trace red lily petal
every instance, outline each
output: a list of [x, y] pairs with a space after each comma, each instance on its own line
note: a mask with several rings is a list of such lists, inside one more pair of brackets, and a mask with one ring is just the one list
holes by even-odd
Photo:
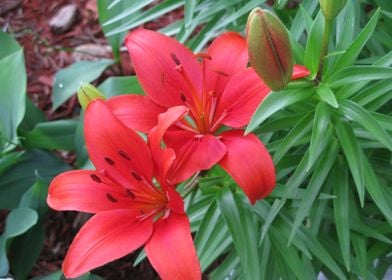
[[154, 224], [154, 230], [151, 239], [145, 244], [145, 251], [150, 262], [159, 275], [164, 280], [170, 279], [187, 280], [196, 280], [201, 279], [201, 272], [191, 234], [189, 221], [186, 215], [181, 215], [172, 213], [165, 219], [161, 219]]
[[[189, 84], [185, 80], [183, 75], [186, 74], [197, 92], [201, 92], [202, 82], [202, 74], [200, 66], [194, 58], [192, 52], [183, 45], [174, 39], [166, 36], [159, 33], [144, 29], [137, 29], [129, 34], [124, 41], [128, 49], [138, 78], [144, 90], [151, 99], [156, 103], [165, 107], [169, 107], [183, 104], [183, 95], [187, 96], [191, 98]], [[181, 64], [183, 74], [176, 69], [177, 64]]]
[[191, 132], [185, 131], [167, 131], [164, 138], [165, 144], [169, 147], [173, 148], [176, 154], [176, 159], [174, 162], [173, 166], [168, 175], [169, 181], [175, 183], [183, 181], [187, 179], [198, 171], [209, 169], [220, 160], [226, 154], [226, 149], [224, 144], [214, 136], [210, 134], [202, 135], [201, 134], [197, 135]]
[[158, 115], [166, 111], [166, 109], [153, 103], [147, 96], [145, 96], [134, 94], [127, 94], [113, 97], [107, 100], [106, 103], [112, 111], [115, 116], [127, 126], [133, 129], [146, 133], [157, 124], [158, 119]]
[[87, 149], [90, 157], [96, 168], [104, 174], [108, 174], [125, 187], [134, 188], [139, 182], [132, 174], [137, 174], [144, 177], [147, 180], [151, 180], [153, 171], [152, 159], [149, 148], [142, 138], [135, 132], [126, 126], [114, 116], [104, 101], [97, 100], [89, 104], [85, 113], [84, 128]]
[[129, 197], [126, 193], [126, 190], [122, 187], [112, 184], [98, 172], [85, 170], [73, 170], [61, 174], [55, 177], [52, 181], [49, 188], [47, 202], [50, 207], [57, 210], [73, 210], [91, 213], [95, 213], [110, 210], [127, 208], [129, 209], [133, 207]]
[[260, 103], [271, 90], [263, 82], [252, 68], [245, 69], [236, 75], [230, 80], [221, 96], [216, 113], [216, 119], [223, 115], [222, 114], [226, 115], [222, 120], [222, 124], [236, 128], [242, 127], [248, 124], [255, 110]]
[[150, 238], [153, 229], [152, 220], [148, 219], [141, 221], [136, 218], [135, 212], [127, 210], [114, 210], [112, 211], [102, 212], [97, 214], [93, 217], [84, 225], [76, 236], [71, 245], [64, 260], [63, 267], [63, 271], [67, 278], [72, 278], [77, 277], [90, 270], [109, 262], [127, 255], [141, 246]]
[[292, 76], [292, 80], [298, 79], [309, 76], [310, 75], [310, 71], [304, 66], [300, 65], [294, 65], [293, 73]]
[[273, 162], [266, 148], [254, 134], [243, 135], [244, 131], [238, 130], [236, 131], [228, 131], [221, 134], [222, 138], [222, 142], [226, 145], [227, 149], [226, 155], [219, 163], [233, 178], [242, 189], [248, 197], [251, 203], [254, 204], [256, 200], [260, 199], [268, 195], [272, 190], [275, 185], [275, 170]]
[[218, 95], [222, 93], [227, 83], [231, 77], [238, 72], [246, 68], [248, 60], [248, 53], [245, 39], [235, 32], [228, 32], [221, 35], [214, 40], [208, 49], [207, 53], [211, 58], [211, 60], [205, 59], [206, 75], [207, 79], [205, 81], [207, 91], [215, 91]]
[[167, 112], [160, 114], [158, 118], [158, 122], [157, 126], [152, 129], [148, 135], [148, 142], [151, 148], [152, 153], [154, 158], [155, 168], [155, 176], [161, 183], [165, 183], [166, 175], [168, 171], [171, 167], [176, 157], [173, 150], [168, 148], [164, 149], [161, 148], [161, 143], [163, 135], [166, 133], [167, 129], [184, 116], [188, 111], [187, 107], [181, 106], [177, 106], [168, 109]]

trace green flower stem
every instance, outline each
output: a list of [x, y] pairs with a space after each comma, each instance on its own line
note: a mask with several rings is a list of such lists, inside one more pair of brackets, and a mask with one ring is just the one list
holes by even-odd
[[329, 42], [331, 35], [333, 20], [329, 19], [325, 19], [324, 24], [324, 29], [322, 43], [320, 55], [320, 60], [317, 77], [318, 77], [318, 80], [321, 80], [322, 73], [323, 69], [324, 61], [325, 58], [328, 53], [328, 48]]

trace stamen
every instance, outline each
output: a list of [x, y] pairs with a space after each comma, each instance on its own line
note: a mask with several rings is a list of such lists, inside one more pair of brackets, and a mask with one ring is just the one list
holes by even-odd
[[130, 189], [126, 188], [126, 193], [131, 199], [135, 199], [135, 195]]
[[106, 196], [108, 200], [114, 203], [118, 202], [118, 200], [109, 193], [106, 193]]
[[131, 159], [129, 155], [123, 151], [121, 150], [118, 151], [118, 152], [120, 156], [122, 156], [124, 159], [129, 160]]
[[182, 64], [178, 65], [174, 68], [180, 73], [183, 73], [184, 72], [184, 68]]
[[174, 53], [170, 53], [170, 55], [173, 60], [177, 66], [181, 65], [181, 63], [178, 58]]
[[132, 176], [137, 180], [140, 181], [144, 180], [143, 179], [136, 171], [131, 171]]
[[186, 97], [183, 92], [180, 92], [180, 97], [183, 102], [186, 102], [187, 101]]
[[220, 70], [211, 70], [214, 72], [220, 75], [227, 77], [231, 76], [230, 75]]
[[226, 109], [225, 109], [220, 116], [215, 122], [212, 126], [210, 130], [211, 132], [212, 133], [216, 131], [219, 127], [221, 125], [221, 121], [226, 117], [228, 113]]
[[211, 60], [212, 58], [209, 54], [205, 53], [196, 53], [194, 56], [194, 58], [198, 59], [198, 58]]
[[115, 163], [111, 158], [105, 157], [104, 158], [105, 160], [109, 165], [114, 166], [115, 164]]
[[97, 183], [102, 183], [102, 181], [98, 176], [94, 174], [90, 174], [90, 178]]

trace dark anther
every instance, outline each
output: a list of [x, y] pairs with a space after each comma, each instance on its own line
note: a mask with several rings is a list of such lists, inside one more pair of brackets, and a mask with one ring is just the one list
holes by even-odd
[[98, 176], [94, 174], [90, 174], [91, 179], [96, 182], [98, 183], [102, 183], [102, 181]]
[[121, 150], [118, 151], [118, 152], [120, 156], [127, 160], [130, 160], [131, 159], [129, 155], [123, 151]]
[[185, 102], [186, 102], [186, 98], [184, 94], [181, 92], [180, 91], [180, 96], [182, 101]]
[[140, 181], [142, 181], [142, 177], [135, 171], [131, 171], [132, 176], [137, 180]]
[[220, 75], [227, 77], [229, 77], [229, 74], [226, 73], [222, 71], [218, 70], [212, 70], [215, 72]]
[[135, 199], [135, 195], [130, 189], [126, 188], [126, 193], [131, 199]]
[[108, 200], [114, 203], [118, 202], [118, 200], [109, 193], [106, 193], [106, 196]]
[[111, 159], [107, 157], [104, 158], [106, 162], [110, 165], [114, 166], [115, 164], [115, 162]]
[[179, 60], [175, 54], [174, 53], [170, 53], [170, 55], [173, 60], [177, 66], [182, 64], [180, 62]]

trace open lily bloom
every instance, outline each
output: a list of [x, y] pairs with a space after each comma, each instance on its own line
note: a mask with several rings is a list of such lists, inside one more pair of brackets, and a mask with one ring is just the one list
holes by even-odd
[[49, 188], [48, 205], [57, 210], [75, 210], [95, 214], [82, 228], [76, 236], [68, 251], [63, 264], [63, 271], [66, 276], [74, 278], [90, 270], [131, 253], [143, 245], [150, 262], [162, 279], [201, 279], [201, 271], [191, 236], [189, 220], [184, 212], [183, 199], [166, 180], [167, 171], [176, 157], [171, 149], [162, 150], [154, 140], [149, 147], [140, 136], [117, 119], [103, 101], [97, 100], [88, 105], [85, 116], [85, 131], [86, 145], [91, 159], [97, 170], [79, 170], [62, 173], [53, 180]]
[[[244, 135], [243, 127], [247, 125], [256, 108], [270, 90], [260, 79], [252, 68], [247, 68], [248, 58], [246, 42], [239, 34], [232, 32], [225, 33], [213, 41], [206, 53], [194, 55], [191, 51], [174, 39], [149, 30], [139, 29], [129, 34], [125, 40], [138, 78], [147, 96], [129, 95], [118, 96], [107, 101], [116, 116], [128, 126], [140, 131], [147, 132], [157, 124], [157, 116], [173, 106], [183, 106], [187, 108], [187, 113], [178, 119], [169, 116], [165, 117], [175, 120], [163, 136], [166, 146], [175, 150], [176, 159], [168, 175], [169, 180], [173, 183], [179, 182], [192, 176], [195, 172], [208, 169], [217, 163], [228, 172], [244, 191], [252, 203], [270, 193], [275, 184], [275, 172], [273, 162], [266, 148], [254, 134]], [[300, 78], [309, 75], [307, 68], [295, 65], [293, 79]]]

